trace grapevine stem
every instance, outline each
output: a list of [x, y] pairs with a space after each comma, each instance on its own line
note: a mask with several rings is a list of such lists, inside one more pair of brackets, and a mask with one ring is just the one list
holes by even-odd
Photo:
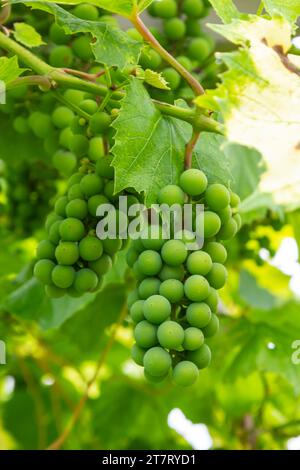
[[200, 136], [200, 132], [194, 130], [194, 131], [190, 140], [186, 145], [185, 158], [185, 167], [186, 169], [190, 169], [192, 166], [192, 161], [193, 151], [195, 147]]
[[63, 68], [62, 71], [71, 75], [77, 76], [86, 80], [93, 82], [98, 78], [106, 73], [106, 71], [104, 70], [96, 74], [91, 74], [77, 70], [68, 68]]
[[69, 422], [62, 433], [46, 450], [56, 450], [60, 449], [69, 436], [78, 420], [80, 416], [85, 404], [89, 397], [89, 393], [93, 385], [97, 379], [100, 371], [115, 341], [116, 335], [119, 328], [125, 318], [127, 314], [127, 306], [124, 306], [121, 312], [118, 320], [115, 325], [109, 340], [105, 347], [102, 351], [98, 361], [96, 369], [94, 374], [90, 381], [87, 383], [85, 392], [79, 401], [77, 405]]
[[164, 60], [170, 64], [184, 79], [190, 86], [194, 92], [196, 96], [204, 94], [205, 92], [202, 86], [197, 79], [192, 76], [169, 52], [160, 44], [138, 15], [136, 14], [131, 20], [133, 24], [137, 30], [148, 43], [150, 43], [154, 50], [156, 50]]
[[[96, 83], [68, 74], [61, 69], [52, 67], [36, 56], [31, 52], [21, 45], [0, 31], [0, 47], [18, 56], [20, 61], [36, 73], [49, 80], [54, 88], [59, 85], [65, 88], [69, 88], [81, 90], [99, 96], [106, 97], [109, 89], [104, 85]], [[192, 125], [194, 129], [223, 134], [223, 126], [216, 121], [193, 109], [187, 109], [165, 103], [159, 101], [153, 100], [154, 105], [162, 114], [176, 118], [187, 122]], [[114, 104], [125, 96], [123, 91], [114, 90], [111, 95], [111, 100]]]
[[12, 81], [7, 84], [7, 90], [15, 88], [22, 86], [31, 85], [35, 85], [39, 86], [43, 88], [43, 90], [49, 90], [51, 87], [51, 82], [48, 77], [40, 75], [32, 75], [30, 76], [20, 77]]

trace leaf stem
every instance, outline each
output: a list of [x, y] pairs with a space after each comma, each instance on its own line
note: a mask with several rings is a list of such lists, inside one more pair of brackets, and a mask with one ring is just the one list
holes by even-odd
[[202, 86], [197, 79], [192, 76], [169, 52], [160, 44], [147, 27], [137, 13], [131, 20], [133, 24], [137, 30], [148, 43], [159, 53], [161, 57], [173, 67], [184, 79], [190, 86], [194, 92], [196, 96], [204, 94], [205, 92]]
[[195, 147], [200, 136], [200, 132], [194, 130], [192, 136], [190, 140], [186, 145], [185, 156], [185, 167], [186, 169], [190, 169], [192, 166], [192, 161], [193, 151]]
[[6, 89], [8, 90], [20, 87], [20, 86], [33, 85], [39, 86], [44, 90], [49, 90], [51, 87], [51, 82], [48, 77], [41, 75], [32, 75], [30, 76], [20, 77], [16, 79], [11, 81], [7, 84]]

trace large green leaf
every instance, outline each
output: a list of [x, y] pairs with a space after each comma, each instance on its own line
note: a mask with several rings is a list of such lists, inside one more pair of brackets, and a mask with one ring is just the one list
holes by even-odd
[[144, 192], [146, 197], [146, 203], [150, 204], [156, 201], [158, 190], [167, 184], [176, 183], [183, 168], [184, 154], [184, 146], [189, 137], [191, 130], [189, 125], [173, 118], [166, 118], [156, 109], [142, 83], [137, 79], [132, 78], [126, 89], [126, 95], [122, 102], [121, 109], [113, 125], [116, 131], [115, 144], [112, 150], [114, 156], [113, 165], [115, 169], [115, 187], [116, 193], [127, 187], [133, 187], [139, 192]]
[[240, 278], [239, 291], [241, 297], [246, 303], [252, 307], [261, 309], [262, 310], [269, 310], [277, 306], [280, 300], [267, 290], [259, 285], [256, 278], [246, 270], [242, 270], [240, 274]]

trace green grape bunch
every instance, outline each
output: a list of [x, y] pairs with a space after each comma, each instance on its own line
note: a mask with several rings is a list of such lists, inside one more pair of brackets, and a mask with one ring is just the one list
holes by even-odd
[[[189, 244], [195, 234], [183, 232], [181, 237], [174, 236], [170, 239], [165, 239], [160, 227], [154, 232], [159, 234], [155, 238], [150, 230], [146, 235], [134, 240], [127, 254], [127, 261], [138, 279], [137, 289], [129, 295], [128, 304], [131, 320], [134, 326], [135, 343], [132, 349], [132, 357], [137, 364], [144, 367], [145, 377], [152, 382], [161, 382], [171, 373], [175, 383], [181, 386], [191, 386], [198, 378], [199, 370], [208, 366], [211, 359], [211, 352], [206, 340], [216, 334], [219, 328], [219, 322], [217, 314], [219, 297], [217, 291], [226, 285], [227, 271], [224, 265], [227, 258], [227, 252], [224, 246], [224, 242], [233, 238], [241, 227], [241, 218], [238, 213], [239, 197], [224, 185], [219, 183], [208, 184], [206, 176], [200, 169], [188, 169], [181, 174], [179, 185], [169, 185], [161, 189], [158, 195], [158, 203], [170, 205], [177, 204], [183, 205], [187, 200], [194, 204], [201, 202], [204, 206], [204, 210], [200, 215], [204, 233], [204, 243], [201, 249], [189, 251]], [[196, 222], [195, 233], [200, 226]]]

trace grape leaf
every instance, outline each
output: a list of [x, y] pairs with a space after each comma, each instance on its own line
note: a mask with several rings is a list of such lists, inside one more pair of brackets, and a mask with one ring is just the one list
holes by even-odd
[[153, 87], [164, 90], [170, 90], [168, 83], [164, 78], [161, 73], [156, 72], [149, 69], [143, 70], [142, 68], [138, 67], [136, 71], [136, 76], [141, 79], [145, 81], [145, 82]]
[[240, 273], [239, 293], [241, 297], [246, 303], [252, 307], [261, 309], [262, 310], [269, 310], [278, 306], [279, 299], [267, 290], [259, 285], [256, 278], [248, 271], [242, 270]]
[[167, 184], [176, 183], [183, 168], [184, 152], [184, 147], [192, 130], [189, 125], [173, 118], [163, 117], [153, 104], [146, 90], [138, 79], [131, 78], [130, 83], [126, 88], [126, 95], [122, 102], [122, 106], [119, 114], [113, 125], [116, 131], [115, 144], [112, 150], [114, 157], [112, 165], [115, 169], [115, 191], [118, 192], [128, 187], [133, 187], [139, 192], [144, 192], [146, 197], [146, 204], [150, 204], [156, 201], [158, 190]]
[[107, 66], [116, 66], [122, 69], [128, 66], [135, 66], [138, 62], [141, 49], [143, 44], [131, 38], [123, 31], [104, 22], [83, 20], [73, 15], [56, 4], [48, 3], [42, 3], [38, 1], [31, 1], [30, 3], [24, 2], [34, 8], [49, 12], [54, 15], [58, 24], [63, 28], [66, 33], [71, 34], [83, 32], [90, 33], [95, 40], [91, 45], [96, 61]]
[[[197, 98], [198, 104], [220, 110], [224, 120], [226, 135], [229, 141], [256, 148], [262, 155], [267, 168], [262, 176], [259, 188], [262, 193], [271, 193], [275, 203], [283, 205], [288, 208], [300, 206], [300, 147], [299, 143], [300, 125], [300, 79], [298, 72], [283, 53], [287, 48], [290, 41], [287, 37], [287, 32], [291, 28], [282, 18], [262, 21], [269, 21], [269, 27], [265, 29], [264, 41], [262, 39], [263, 29], [260, 17], [257, 21], [245, 22], [242, 29], [250, 46], [235, 52], [222, 54], [221, 58], [229, 70], [222, 75], [222, 82], [216, 90], [209, 91], [206, 96]], [[231, 37], [236, 37], [236, 21], [231, 25], [233, 30]], [[226, 25], [226, 35], [231, 27]]]
[[9, 58], [5, 57], [0, 57], [0, 80], [7, 84], [8, 83], [14, 80], [20, 76], [25, 70], [25, 69], [20, 68], [18, 64], [18, 60], [17, 56], [13, 56]]
[[209, 0], [218, 15], [222, 20], [225, 23], [230, 23], [234, 18], [238, 18], [242, 15], [240, 13], [234, 4], [232, 0]]
[[15, 23], [14, 26], [15, 29], [13, 33], [16, 40], [26, 46], [30, 48], [35, 47], [45, 44], [40, 34], [31, 26], [25, 23]]
[[277, 14], [281, 15], [285, 18], [292, 24], [295, 22], [300, 15], [300, 0], [264, 0], [264, 5], [266, 10], [273, 16]]

